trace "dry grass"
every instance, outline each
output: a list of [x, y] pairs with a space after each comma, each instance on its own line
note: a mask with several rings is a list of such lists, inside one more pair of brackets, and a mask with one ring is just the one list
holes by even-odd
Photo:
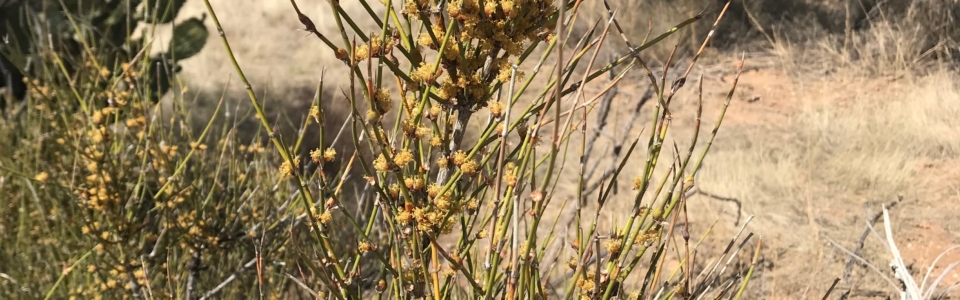
[[[939, 73], [934, 75], [891, 82], [882, 79], [864, 78], [845, 83], [840, 75], [806, 87], [798, 87], [801, 97], [779, 100], [796, 102], [793, 109], [783, 112], [781, 123], [729, 127], [722, 133], [714, 156], [706, 165], [702, 176], [704, 189], [743, 200], [745, 211], [757, 214], [758, 233], [771, 239], [778, 253], [769, 257], [774, 267], [765, 279], [774, 287], [768, 292], [773, 295], [795, 295], [808, 289], [813, 292], [827, 288], [830, 277], [840, 276], [846, 258], [825, 242], [826, 237], [851, 245], [864, 227], [865, 203], [873, 203], [874, 211], [900, 193], [910, 200], [900, 217], [914, 223], [921, 221], [947, 227], [947, 232], [958, 229], [950, 221], [957, 210], [956, 193], [952, 198], [932, 198], [946, 195], [938, 191], [957, 190], [955, 169], [960, 163], [956, 158], [960, 145], [960, 134], [955, 130], [960, 124], [955, 117], [960, 111], [957, 74]], [[729, 204], [702, 198], [704, 212], [714, 212], [731, 208]], [[956, 233], [941, 237], [947, 245], [957, 242]], [[932, 257], [913, 257], [928, 263]], [[872, 252], [873, 257], [883, 257], [884, 252]]]

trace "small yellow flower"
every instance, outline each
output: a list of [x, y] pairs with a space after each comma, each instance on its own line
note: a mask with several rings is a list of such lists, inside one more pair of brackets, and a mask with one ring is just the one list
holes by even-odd
[[463, 173], [464, 174], [470, 176], [475, 175], [478, 170], [478, 165], [476, 162], [472, 161], [468, 161], [460, 165], [460, 169]]
[[334, 160], [337, 153], [335, 149], [331, 148], [329, 148], [325, 150], [323, 156], [323, 160], [326, 162], [330, 162]]
[[398, 223], [403, 224], [407, 224], [411, 222], [412, 220], [412, 215], [408, 212], [404, 210], [400, 210], [395, 217], [395, 219]]
[[389, 196], [393, 199], [398, 199], [400, 194], [400, 188], [398, 184], [394, 183], [388, 188]]
[[488, 107], [490, 111], [494, 118], [500, 118], [504, 110], [505, 106], [503, 103], [496, 101], [492, 101], [488, 102]]
[[578, 262], [577, 258], [575, 256], [571, 256], [568, 260], [567, 263], [567, 267], [572, 270], [576, 269]]
[[394, 157], [394, 161], [398, 166], [402, 167], [414, 160], [414, 158], [412, 154], [409, 150], [405, 149], [404, 149]]
[[103, 120], [103, 114], [99, 111], [95, 111], [91, 117], [92, 122], [95, 124], [100, 124]]
[[358, 250], [363, 253], [374, 251], [379, 247], [368, 242], [366, 242], [362, 241], [358, 243]]
[[414, 80], [419, 82], [423, 82], [432, 83], [440, 76], [442, 68], [438, 68], [434, 72], [434, 67], [425, 63], [421, 63], [421, 65], [412, 73], [410, 77]]
[[410, 15], [411, 14], [416, 14], [419, 10], [417, 3], [412, 0], [407, 0], [405, 3], [404, 8], [402, 12], [404, 14]]
[[309, 115], [312, 116], [317, 123], [320, 123], [320, 117], [321, 119], [320, 111], [318, 106], [314, 105], [313, 107], [312, 105], [309, 111]]
[[440, 192], [440, 186], [435, 183], [431, 183], [430, 186], [427, 187], [427, 195], [431, 197], [429, 198], [433, 198], [437, 196]]
[[448, 277], [452, 276], [456, 274], [456, 271], [452, 269], [444, 269], [441, 275], [447, 277]]
[[504, 176], [504, 180], [508, 187], [515, 187], [518, 181], [517, 176], [512, 173], [508, 173]]
[[190, 142], [190, 145], [191, 149], [194, 149], [202, 151], [203, 150], [207, 149], [207, 147], [205, 144], [201, 144], [196, 142]]
[[319, 216], [319, 221], [324, 224], [328, 223], [331, 219], [332, 221], [332, 215], [330, 211], [328, 210]]
[[37, 181], [41, 182], [45, 182], [49, 177], [49, 174], [46, 172], [40, 172], [40, 173], [36, 175], [34, 179]]
[[361, 46], [357, 46], [354, 50], [354, 60], [357, 61], [361, 61], [366, 59], [370, 57], [369, 47], [366, 45], [359, 45]]
[[514, 1], [512, 0], [504, 0], [502, 1], [501, 2], [501, 6], [503, 10], [505, 15], [509, 18], [515, 17], [514, 16], [514, 11], [515, 13], [514, 6]]
[[387, 172], [390, 168], [390, 167], [384, 155], [380, 153], [380, 156], [373, 161], [374, 168], [378, 171], [383, 172]]
[[290, 163], [285, 161], [286, 162], [283, 162], [280, 168], [280, 173], [285, 177], [292, 176], [294, 171], [293, 167]]
[[449, 162], [449, 160], [445, 157], [440, 157], [439, 159], [438, 157], [437, 163], [438, 167], [442, 168], [446, 168], [448, 166]]
[[620, 239], [611, 239], [606, 242], [604, 246], [608, 251], [611, 255], [615, 255], [619, 254], [620, 251], [622, 246], [622, 243]]
[[376, 111], [371, 109], [372, 110], [368, 110], [366, 114], [367, 120], [369, 122], [374, 122], [378, 120], [381, 116], [381, 114]]
[[409, 178], [405, 178], [405, 183], [406, 187], [410, 190], [417, 191], [423, 188], [424, 184], [424, 180], [423, 179], [418, 177], [416, 178], [411, 178], [407, 177]]
[[134, 277], [139, 278], [143, 278], [145, 277], [145, 273], [143, 269], [136, 269], [138, 270], [134, 271]]
[[497, 4], [498, 1], [486, 1], [485, 5], [484, 6], [484, 12], [487, 16], [488, 17], [492, 17], [492, 15], [496, 12]]
[[432, 131], [429, 127], [421, 126], [422, 127], [418, 127], [415, 132], [414, 135], [416, 138], [421, 138], [426, 136], [432, 132]]
[[295, 174], [296, 168], [299, 168], [300, 160], [299, 156], [293, 160], [293, 164], [292, 164], [288, 161], [283, 162], [280, 168], [280, 173], [285, 177], [293, 176]]
[[464, 151], [460, 150], [457, 150], [452, 156], [452, 160], [453, 164], [459, 166], [467, 162], [467, 155]]
[[427, 113], [426, 117], [431, 120], [434, 120], [438, 118], [441, 112], [441, 108], [438, 106], [434, 106], [430, 108], [430, 109]]
[[322, 154], [320, 150], [318, 149], [317, 149], [310, 151], [310, 153], [311, 161], [315, 163], [319, 163], [322, 158]]
[[471, 215], [475, 213], [479, 206], [479, 205], [478, 201], [474, 198], [467, 202], [465, 207], [467, 211], [467, 213]]
[[447, 11], [449, 16], [454, 19], [459, 19], [461, 12], [462, 7], [460, 5], [456, 5], [456, 3], [452, 3], [447, 5]]
[[382, 88], [376, 92], [375, 97], [379, 110], [380, 114], [385, 114], [390, 111], [392, 105], [392, 101], [388, 89]]
[[444, 81], [443, 81], [437, 93], [437, 96], [445, 100], [450, 100], [454, 98], [457, 94], [459, 90], [459, 87], [452, 83], [449, 79]]

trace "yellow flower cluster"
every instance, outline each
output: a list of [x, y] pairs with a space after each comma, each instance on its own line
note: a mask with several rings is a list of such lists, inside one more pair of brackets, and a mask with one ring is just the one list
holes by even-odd
[[487, 105], [490, 111], [494, 118], [500, 118], [506, 107], [502, 102], [496, 101], [490, 101]]
[[402, 130], [407, 137], [418, 139], [422, 138], [426, 136], [431, 133], [431, 128], [424, 126], [417, 126], [415, 122], [410, 118], [403, 120], [401, 126]]
[[591, 299], [590, 296], [596, 292], [596, 289], [599, 283], [596, 280], [596, 271], [594, 267], [590, 267], [586, 273], [577, 280], [576, 285], [581, 288], [582, 297], [589, 297], [586, 299]]
[[453, 228], [448, 224], [444, 224], [446, 214], [443, 210], [430, 208], [418, 208], [413, 211], [413, 216], [417, 223], [417, 229], [425, 234], [431, 235], [435, 235], [439, 232], [435, 231], [442, 226], [446, 225], [444, 229], [441, 229], [441, 232], [446, 232]]
[[371, 243], [363, 241], [362, 241], [358, 243], [358, 249], [359, 251], [364, 253], [373, 251], [377, 250], [377, 246]]
[[651, 230], [641, 233], [636, 236], [635, 243], [638, 244], [649, 246], [658, 239], [660, 235], [658, 231], [651, 229]]
[[412, 178], [409, 177], [404, 179], [404, 183], [407, 189], [413, 191], [418, 191], [424, 188], [425, 184], [426, 183], [424, 179], [420, 177]]
[[291, 163], [287, 161], [283, 162], [280, 168], [280, 173], [285, 177], [292, 177], [295, 173], [297, 169], [300, 165], [300, 159], [301, 158], [297, 157], [293, 159], [293, 163], [291, 165]]
[[308, 115], [314, 118], [314, 119], [317, 123], [321, 123], [322, 117], [320, 110], [318, 106], [314, 105], [309, 110]]
[[390, 111], [392, 104], [392, 100], [390, 96], [389, 90], [385, 89], [386, 88], [382, 88], [378, 90], [374, 96], [379, 114], [383, 115]]
[[373, 163], [374, 167], [377, 171], [384, 172], [388, 171], [392, 169], [402, 167], [413, 161], [414, 157], [412, 153], [407, 149], [403, 149], [398, 153], [393, 156], [393, 161], [396, 165], [392, 165], [387, 161], [385, 156], [381, 154], [375, 159]]
[[248, 146], [242, 144], [239, 148], [240, 151], [244, 151], [251, 154], [261, 154], [264, 152], [264, 148], [262, 145], [256, 144], [252, 144]]
[[607, 249], [611, 256], [615, 256], [619, 254], [622, 248], [622, 241], [618, 238], [614, 239], [611, 239], [605, 242], [604, 246]]
[[[416, 40], [419, 45], [436, 51], [443, 51], [444, 66], [452, 69], [450, 74], [441, 82], [436, 92], [437, 96], [445, 100], [469, 101], [458, 104], [469, 105], [485, 98], [493, 79], [504, 83], [512, 78], [512, 70], [510, 59], [519, 55], [523, 52], [528, 41], [550, 36], [550, 31], [555, 25], [555, 19], [548, 17], [556, 12], [555, 6], [547, 0], [453, 0], [446, 5], [446, 11], [451, 19], [459, 25], [454, 27], [456, 32], [447, 33], [445, 24], [435, 22], [430, 25], [426, 32], [421, 32]], [[423, 82], [431, 83], [440, 76], [440, 72], [432, 72], [433, 64], [422, 64], [410, 76], [416, 83]], [[406, 0], [403, 13], [410, 15], [417, 15], [430, 10], [430, 0]], [[524, 78], [522, 72], [516, 72], [517, 80]], [[444, 38], [449, 34], [450, 38], [444, 42]]]
[[476, 162], [472, 161], [468, 161], [460, 165], [460, 169], [463, 174], [468, 176], [472, 176], [476, 174], [479, 170], [478, 164]]
[[515, 187], [518, 182], [518, 178], [515, 174], [516, 165], [512, 162], [509, 162], [505, 165], [503, 173], [504, 173], [503, 178], [507, 186], [511, 187]]
[[327, 148], [322, 153], [319, 149], [311, 150], [310, 155], [311, 161], [318, 164], [322, 161], [325, 162], [330, 162], [334, 160], [337, 154], [335, 149], [331, 148]]

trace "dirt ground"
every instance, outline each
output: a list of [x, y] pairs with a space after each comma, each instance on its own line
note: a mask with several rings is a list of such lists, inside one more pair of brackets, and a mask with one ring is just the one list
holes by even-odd
[[[819, 299], [836, 278], [841, 278], [834, 295], [850, 290], [850, 297], [866, 299], [889, 295], [896, 290], [871, 268], [856, 262], [845, 272], [851, 257], [844, 251], [855, 251], [890, 279], [890, 255], [882, 243], [883, 219], [872, 224], [879, 232], [866, 234], [862, 250], [857, 245], [880, 206], [895, 204], [890, 213], [896, 243], [919, 283], [932, 265], [931, 282], [953, 263], [960, 261], [960, 251], [952, 251], [934, 263], [940, 253], [960, 243], [960, 110], [960, 75], [946, 70], [927, 74], [867, 75], [840, 67], [830, 72], [814, 72], [787, 67], [773, 50], [749, 57], [734, 98], [697, 183], [702, 191], [742, 202], [741, 221], [754, 215], [746, 230], [763, 239], [762, 267], [752, 283], [756, 299]], [[304, 33], [287, 1], [217, 0], [212, 2], [241, 63], [257, 89], [267, 91], [268, 101], [289, 102], [307, 101], [312, 95], [298, 91], [314, 86], [322, 69], [340, 67], [320, 42]], [[737, 205], [698, 194], [690, 199], [691, 236], [700, 236], [716, 221], [716, 228], [701, 249], [704, 258], [719, 253], [737, 228]], [[694, 75], [704, 74], [704, 126], [701, 143], [713, 125], [731, 81], [739, 53], [712, 52]], [[183, 63], [185, 80], [193, 91], [216, 95], [233, 74], [215, 34], [204, 52]], [[688, 83], [673, 106], [677, 144], [682, 149], [688, 146], [697, 97], [695, 80]], [[638, 69], [622, 88], [610, 121], [626, 122], [631, 106], [647, 87]], [[624, 180], [614, 207], [606, 208], [611, 224], [616, 222], [618, 208], [629, 208], [631, 180]], [[300, 6], [308, 14], [320, 16], [327, 3], [318, 2]], [[942, 278], [941, 288], [960, 283], [960, 271], [954, 270]], [[184, 15], [191, 16], [205, 11], [201, 1], [189, 1]], [[235, 79], [229, 93], [239, 95], [241, 88]], [[650, 115], [642, 112], [640, 122], [646, 125]], [[557, 196], [570, 195], [572, 191], [560, 189]], [[634, 169], [623, 176], [630, 179], [638, 173]], [[326, 29], [333, 25], [315, 18]], [[749, 254], [740, 254], [739, 259], [749, 261]], [[612, 144], [602, 139], [599, 148]]]

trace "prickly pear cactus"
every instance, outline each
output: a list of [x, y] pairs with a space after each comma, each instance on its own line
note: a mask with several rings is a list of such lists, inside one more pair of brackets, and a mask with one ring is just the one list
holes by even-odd
[[165, 24], [171, 22], [178, 15], [181, 8], [185, 4], [186, 0], [147, 0], [142, 3], [137, 15], [138, 20], [159, 24]]
[[202, 50], [206, 42], [209, 35], [208, 29], [204, 24], [205, 15], [201, 18], [192, 18], [178, 24], [174, 27], [173, 34], [173, 39], [166, 53], [167, 56], [182, 59], [194, 56]]
[[[42, 1], [21, 1], [14, 6], [3, 7], [4, 16], [15, 10], [27, 15], [37, 13], [50, 30], [51, 42], [58, 53], [64, 57], [79, 58], [84, 54], [83, 41], [96, 49], [97, 60], [103, 65], [119, 67], [119, 62], [131, 62], [144, 48], [153, 26], [174, 26], [173, 39], [166, 50], [140, 61], [149, 64], [148, 84], [152, 88], [150, 100], [156, 103], [169, 89], [172, 76], [181, 69], [176, 62], [194, 56], [204, 48], [209, 32], [204, 23], [205, 16], [191, 18], [180, 21], [176, 18], [187, 0], [100, 0], [96, 1], [76, 0], [50, 1], [44, 5]], [[22, 53], [39, 57], [36, 44], [15, 49]], [[11, 35], [17, 44], [29, 45], [34, 37], [21, 37]], [[14, 32], [31, 32], [28, 24], [13, 24]], [[78, 70], [80, 66], [67, 66], [70, 71]], [[19, 69], [28, 69], [23, 66], [18, 64]], [[11, 49], [0, 49], [9, 53]]]

